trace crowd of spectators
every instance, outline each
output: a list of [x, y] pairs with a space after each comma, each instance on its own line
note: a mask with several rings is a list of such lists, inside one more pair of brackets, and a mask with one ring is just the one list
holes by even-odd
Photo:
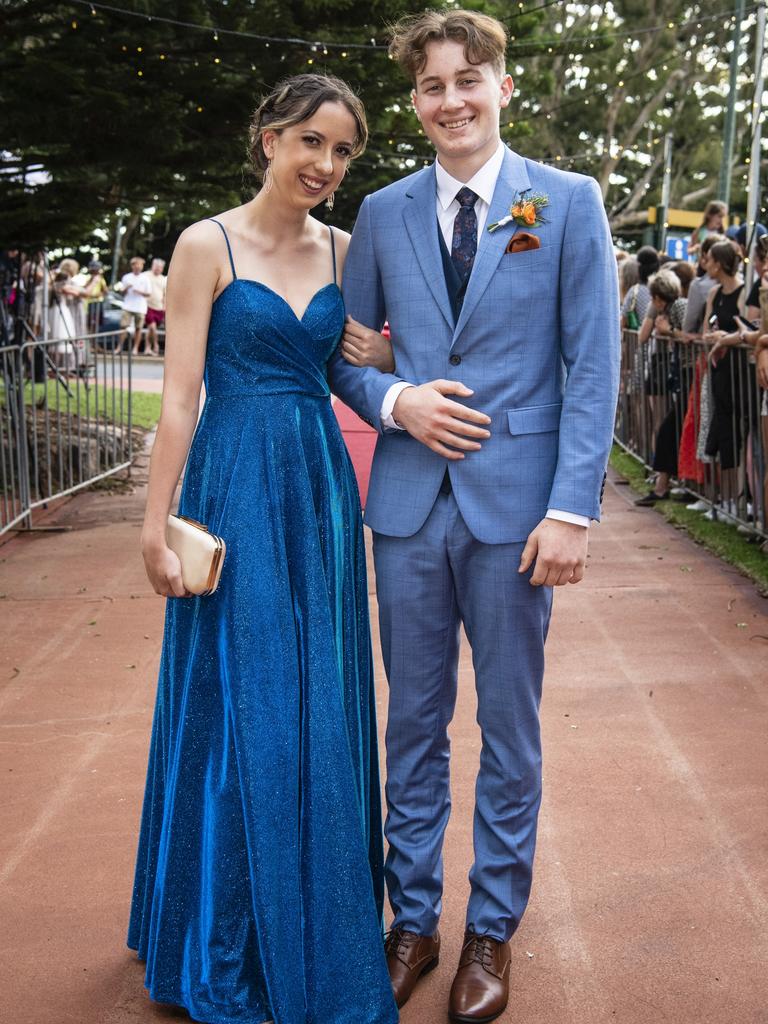
[[119, 352], [129, 337], [134, 355], [139, 353], [143, 345], [149, 355], [160, 356], [164, 330], [166, 280], [164, 259], [152, 259], [150, 271], [144, 272], [144, 258], [134, 257], [130, 262], [130, 268], [111, 294], [101, 261], [93, 259], [83, 269], [74, 258], [66, 257], [53, 265], [41, 251], [27, 255], [17, 249], [9, 249], [0, 254], [0, 304], [2, 308], [3, 344], [16, 343], [45, 337], [58, 340], [50, 355], [62, 369], [75, 370], [87, 357], [89, 336], [106, 330], [105, 310], [109, 298], [113, 308], [121, 309], [120, 330], [114, 349]]
[[[634, 412], [629, 434], [645, 431], [651, 439], [653, 475], [649, 492], [636, 501], [644, 507], [669, 498], [674, 481], [705, 496], [688, 505], [712, 518], [752, 520], [765, 532], [768, 497], [766, 458], [768, 451], [768, 231], [761, 225], [723, 228], [727, 210], [722, 203], [710, 203], [703, 224], [694, 232], [690, 244], [698, 262], [673, 261], [650, 246], [642, 246], [634, 257], [617, 252], [623, 333], [624, 391]], [[747, 294], [745, 271], [751, 261], [754, 268], [753, 283]]]

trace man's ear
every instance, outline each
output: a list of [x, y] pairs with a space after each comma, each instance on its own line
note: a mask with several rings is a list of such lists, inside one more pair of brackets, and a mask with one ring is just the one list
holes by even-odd
[[500, 107], [504, 108], [508, 106], [511, 100], [514, 90], [514, 83], [512, 77], [507, 72], [502, 79], [500, 85]]
[[412, 105], [417, 117], [420, 122], [421, 120], [417, 104], [417, 94], [415, 88], [411, 90], [410, 96]]

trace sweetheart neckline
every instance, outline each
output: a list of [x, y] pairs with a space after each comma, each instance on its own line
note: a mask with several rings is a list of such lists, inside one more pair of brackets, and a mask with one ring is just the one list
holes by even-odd
[[241, 281], [245, 283], [253, 284], [265, 290], [280, 300], [293, 316], [297, 323], [303, 325], [304, 320], [312, 305], [321, 293], [330, 288], [335, 288], [341, 296], [341, 292], [336, 282], [330, 282], [320, 288], [312, 295], [300, 318], [290, 304], [285, 298], [269, 286], [262, 282], [255, 279], [251, 279], [240, 277], [236, 277], [231, 280], [219, 294], [214, 301], [214, 306], [230, 288], [237, 282]]

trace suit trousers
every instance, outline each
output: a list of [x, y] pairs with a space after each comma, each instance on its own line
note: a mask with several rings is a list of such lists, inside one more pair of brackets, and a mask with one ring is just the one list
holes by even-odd
[[530, 573], [518, 574], [523, 543], [488, 545], [475, 540], [464, 522], [453, 493], [440, 493], [426, 522], [414, 536], [402, 538], [373, 533], [382, 651], [389, 684], [389, 711], [386, 738], [388, 814], [384, 830], [389, 844], [385, 872], [395, 925], [426, 936], [435, 933], [441, 911], [443, 879], [442, 845], [450, 810], [450, 745], [448, 733], [456, 702], [460, 630], [462, 623], [472, 649], [482, 747], [476, 785], [473, 835], [474, 851], [466, 925], [473, 932], [506, 941], [518, 926], [530, 894], [538, 812], [541, 798], [541, 753], [539, 715], [546, 638], [552, 605], [552, 589], [529, 585]]

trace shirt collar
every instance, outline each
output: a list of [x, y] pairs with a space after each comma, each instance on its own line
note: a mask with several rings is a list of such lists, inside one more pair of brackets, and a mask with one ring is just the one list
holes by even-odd
[[481, 200], [490, 205], [503, 161], [506, 148], [504, 144], [500, 139], [497, 150], [475, 174], [469, 181], [465, 183], [457, 180], [445, 170], [437, 158], [435, 165], [438, 200], [443, 210], [447, 210], [462, 187], [467, 187], [476, 193]]

